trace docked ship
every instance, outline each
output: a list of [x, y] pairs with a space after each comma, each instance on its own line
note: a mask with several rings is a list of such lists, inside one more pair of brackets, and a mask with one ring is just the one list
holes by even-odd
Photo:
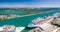
[[[38, 18], [32, 20], [30, 24], [29, 23], [28, 27], [38, 27], [43, 24], [45, 23], [49, 23], [53, 22], [53, 21], [56, 17], [57, 19], [60, 18], [60, 12], [58, 12], [52, 16], [47, 16], [43, 18], [38, 17]], [[58, 23], [60, 23], [59, 21]]]
[[38, 27], [43, 24], [45, 23], [49, 23], [53, 20], [52, 16], [50, 16], [43, 18], [39, 18], [39, 17], [35, 19], [34, 18], [28, 26], [28, 27], [32, 28], [30, 27]]
[[[60, 32], [60, 13], [57, 12], [56, 14], [53, 15], [53, 16], [49, 16], [44, 18], [40, 18], [39, 17], [37, 18], [28, 25], [28, 27], [36, 27], [28, 32]], [[33, 24], [35, 25], [33, 26]], [[34, 22], [34, 21], [36, 21]], [[52, 23], [54, 23], [52, 24]], [[57, 24], [55, 25], [55, 24]], [[53, 25], [54, 24], [54, 25]], [[59, 26], [58, 25], [59, 25]]]
[[60, 32], [60, 28], [56, 26], [52, 25], [48, 23], [45, 23], [39, 27], [33, 29], [28, 32]]

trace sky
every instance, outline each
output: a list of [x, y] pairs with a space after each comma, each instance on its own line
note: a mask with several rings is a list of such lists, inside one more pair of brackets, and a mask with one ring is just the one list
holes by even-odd
[[60, 0], [0, 0], [0, 7], [60, 7]]

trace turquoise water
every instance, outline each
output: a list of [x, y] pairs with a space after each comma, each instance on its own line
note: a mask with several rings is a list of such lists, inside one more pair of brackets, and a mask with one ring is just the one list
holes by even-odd
[[25, 14], [26, 12], [22, 10], [4, 10], [6, 11], [2, 10], [4, 11], [0, 11], [0, 14], [8, 15], [12, 14], [19, 15]]
[[[32, 20], [38, 17], [43, 17], [48, 15], [52, 15], [57, 12], [60, 12], [60, 10], [52, 10], [49, 12], [45, 12], [43, 13], [30, 16], [28, 16], [16, 18], [4, 20], [0, 20], [0, 26], [7, 25], [7, 24], [10, 25], [20, 26], [27, 27], [27, 26], [31, 21]], [[21, 32], [27, 32], [29, 30], [24, 30]]]

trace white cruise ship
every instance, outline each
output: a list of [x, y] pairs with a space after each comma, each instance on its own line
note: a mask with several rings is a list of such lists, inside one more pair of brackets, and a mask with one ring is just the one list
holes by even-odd
[[43, 24], [47, 22], [49, 23], [54, 19], [50, 16], [46, 17], [45, 19], [43, 18], [39, 18], [39, 17], [31, 21], [31, 23], [27, 26], [30, 27], [38, 27], [38, 26]]

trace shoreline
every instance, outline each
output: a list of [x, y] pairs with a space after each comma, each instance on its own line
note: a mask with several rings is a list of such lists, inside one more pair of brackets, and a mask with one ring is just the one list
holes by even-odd
[[45, 13], [50, 12], [52, 11], [47, 11], [43, 12], [34, 14], [23, 15], [23, 16], [18, 15], [15, 17], [8, 17], [5, 19], [3, 19], [3, 20], [15, 18], [22, 17], [32, 16], [35, 15]]
[[47, 12], [43, 12], [35, 14], [32, 14], [20, 16], [17, 17], [23, 17], [35, 15], [44, 13], [48, 12], [52, 12], [50, 11], [45, 11]]

